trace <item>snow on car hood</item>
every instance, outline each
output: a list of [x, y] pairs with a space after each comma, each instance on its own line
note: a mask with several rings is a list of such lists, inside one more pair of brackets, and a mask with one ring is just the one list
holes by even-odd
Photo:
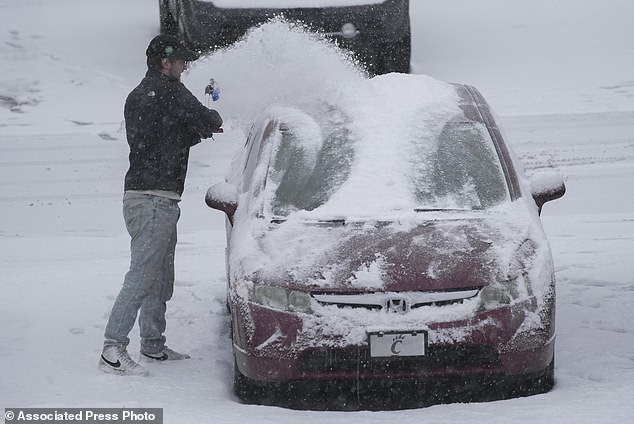
[[[448, 290], [466, 287], [483, 287], [478, 296], [457, 304], [414, 308], [406, 314], [378, 314], [366, 309], [323, 306], [314, 314], [302, 314], [303, 328], [307, 335], [297, 342], [309, 346], [327, 343], [337, 346], [365, 343], [368, 331], [380, 331], [392, 328], [420, 330], [433, 323], [458, 321], [471, 319], [481, 307], [494, 308], [517, 304], [525, 314], [521, 332], [543, 327], [543, 309], [552, 293], [552, 265], [550, 249], [540, 225], [526, 214], [526, 201], [520, 200], [495, 211], [457, 214], [450, 218], [437, 213], [403, 216], [390, 222], [372, 222], [349, 224], [306, 222], [291, 219], [281, 224], [268, 224], [264, 219], [248, 233], [235, 234], [230, 255], [232, 278], [237, 295], [244, 296], [253, 282], [288, 287], [317, 293], [338, 294]], [[431, 334], [434, 342], [460, 341], [474, 331], [497, 325], [492, 317], [469, 326], [434, 330]], [[507, 300], [489, 299], [486, 290], [507, 296]], [[333, 340], [327, 335], [337, 335]]]
[[340, 7], [364, 5], [379, 4], [386, 0], [313, 0], [309, 1], [303, 0], [202, 0], [205, 2], [213, 3], [216, 7], [223, 8], [268, 8], [272, 9], [293, 8], [335, 7]]
[[405, 291], [472, 288], [486, 285], [494, 273], [494, 265], [489, 250], [499, 235], [493, 234], [493, 238], [486, 234], [497, 232], [484, 222], [477, 220], [445, 220], [423, 222], [419, 225], [405, 226], [395, 223], [340, 224], [336, 223], [304, 223], [300, 231], [289, 231], [294, 224], [290, 223], [287, 230], [285, 223], [263, 234], [259, 242], [264, 254], [269, 257], [270, 263], [258, 273], [258, 278], [274, 284], [285, 283], [318, 290], [327, 289], [338, 291]]
[[[236, 279], [262, 282], [272, 285], [281, 285], [316, 292], [427, 291], [479, 288], [497, 281], [507, 281], [522, 273], [522, 269], [544, 268], [535, 262], [537, 246], [548, 248], [542, 232], [535, 229], [528, 219], [508, 219], [508, 213], [495, 212], [419, 213], [386, 222], [369, 221], [352, 223], [332, 222], [309, 222], [293, 218], [279, 224], [270, 224], [263, 220], [249, 232], [236, 233], [232, 239], [231, 268]], [[499, 209], [518, 209], [518, 205], [507, 205]], [[530, 248], [522, 246], [528, 241], [532, 244]]]

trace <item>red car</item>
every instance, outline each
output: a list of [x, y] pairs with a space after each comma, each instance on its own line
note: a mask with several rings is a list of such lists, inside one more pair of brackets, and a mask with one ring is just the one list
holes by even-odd
[[[236, 393], [246, 401], [276, 403], [269, 395], [284, 392], [284, 398], [306, 401], [306, 387], [319, 387], [326, 395], [340, 391], [358, 400], [368, 387], [373, 400], [355, 407], [374, 409], [407, 406], [403, 401], [438, 402], [490, 398], [494, 387], [500, 398], [548, 391], [554, 383], [555, 309], [555, 280], [551, 252], [539, 218], [542, 205], [565, 194], [563, 179], [553, 172], [543, 172], [527, 179], [514, 159], [485, 100], [474, 87], [440, 82], [427, 77], [391, 74], [366, 81], [367, 93], [381, 93], [381, 102], [368, 103], [360, 86], [347, 99], [299, 107], [274, 107], [255, 123], [226, 180], [211, 187], [206, 196], [208, 206], [226, 212], [228, 303], [231, 314]], [[426, 389], [385, 401], [406, 384]], [[431, 386], [436, 392], [429, 400]]]

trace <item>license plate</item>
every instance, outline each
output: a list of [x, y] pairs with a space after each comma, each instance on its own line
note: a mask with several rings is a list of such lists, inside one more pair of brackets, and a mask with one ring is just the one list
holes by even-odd
[[427, 339], [427, 331], [409, 331], [407, 332], [379, 332], [369, 333], [370, 357], [400, 357], [423, 356], [426, 354]]

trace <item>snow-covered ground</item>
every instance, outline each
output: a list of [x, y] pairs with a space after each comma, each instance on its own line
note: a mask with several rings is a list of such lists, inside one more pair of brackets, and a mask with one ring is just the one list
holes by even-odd
[[[612, 423], [631, 422], [634, 415], [634, 307], [634, 25], [634, 3], [629, 0], [479, 0], [411, 0], [414, 71], [447, 81], [477, 85], [499, 114], [514, 149], [527, 168], [554, 167], [567, 176], [567, 196], [544, 207], [543, 221], [553, 249], [558, 281], [556, 386], [549, 394], [489, 403], [440, 405], [418, 410], [386, 412], [311, 412], [239, 404], [231, 391], [233, 367], [225, 308], [223, 216], [203, 205], [204, 190], [223, 176], [235, 149], [243, 142], [243, 128], [250, 117], [269, 102], [332, 78], [345, 80], [349, 71], [326, 50], [278, 30], [197, 64], [184, 82], [202, 96], [201, 74], [212, 76], [221, 82], [222, 98], [215, 106], [226, 119], [225, 133], [193, 149], [179, 230], [175, 296], [168, 306], [168, 341], [173, 348], [191, 353], [192, 360], [152, 366], [149, 378], [123, 378], [100, 374], [96, 368], [106, 319], [129, 262], [128, 239], [121, 215], [122, 177], [127, 167], [127, 146], [121, 124], [124, 98], [145, 72], [144, 50], [158, 28], [158, 6], [156, 0], [55, 0], [0, 0], [0, 346], [0, 407], [162, 407], [166, 423], [213, 423], [380, 422], [390, 421]], [[130, 351], [139, 350], [136, 329]]]

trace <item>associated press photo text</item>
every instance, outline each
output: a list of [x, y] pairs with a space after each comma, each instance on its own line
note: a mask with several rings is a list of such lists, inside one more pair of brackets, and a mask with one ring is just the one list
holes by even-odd
[[5, 408], [5, 424], [26, 422], [49, 423], [67, 423], [71, 422], [96, 424], [111, 423], [163, 424], [163, 412], [162, 408]]

